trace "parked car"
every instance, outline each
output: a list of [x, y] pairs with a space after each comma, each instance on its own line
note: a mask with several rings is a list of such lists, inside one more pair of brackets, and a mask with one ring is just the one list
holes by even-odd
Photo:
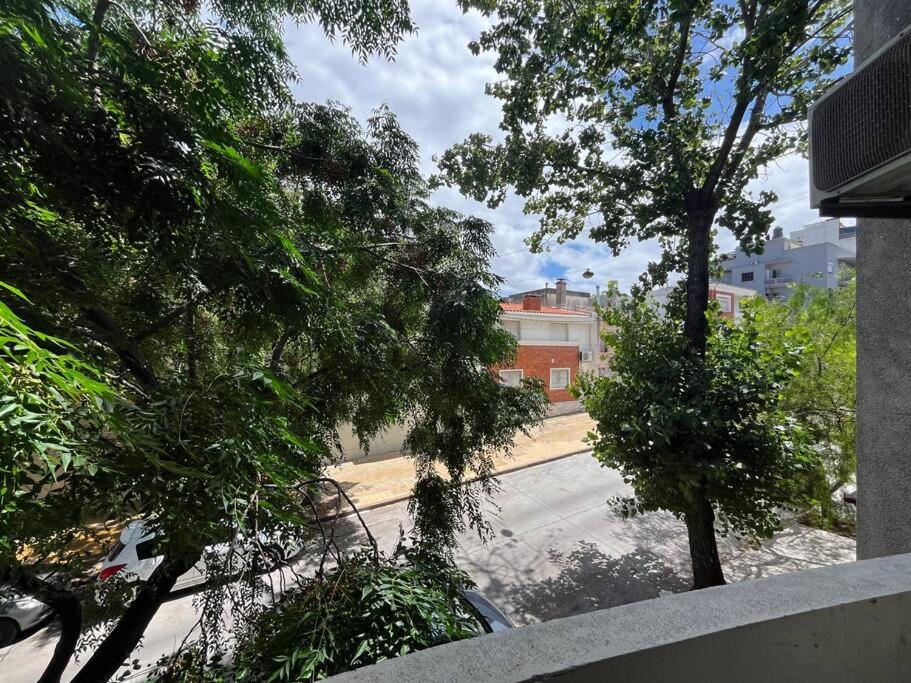
[[479, 613], [488, 627], [487, 631], [493, 633], [501, 632], [514, 628], [514, 625], [508, 617], [486, 597], [476, 591], [470, 590], [463, 590], [462, 593], [468, 601]]
[[[142, 520], [130, 522], [122, 532], [117, 544], [103, 560], [98, 579], [103, 581], [115, 576], [124, 582], [147, 581], [164, 558], [157, 550], [157, 535]], [[300, 550], [299, 544], [288, 539], [282, 540], [270, 537], [266, 534], [260, 534], [260, 546], [265, 552], [267, 561], [261, 566], [264, 572], [272, 571]], [[204, 583], [207, 579], [205, 560], [201, 559], [192, 568], [178, 578], [173, 589], [178, 590]], [[231, 544], [226, 542], [208, 547], [205, 554], [227, 559], [232, 551]], [[249, 543], [238, 543], [235, 552], [248, 552]], [[238, 540], [244, 539], [238, 535]]]
[[7, 587], [0, 587], [0, 648], [10, 645], [19, 637], [22, 632], [39, 624], [50, 615], [50, 608], [35, 598], [21, 594]]

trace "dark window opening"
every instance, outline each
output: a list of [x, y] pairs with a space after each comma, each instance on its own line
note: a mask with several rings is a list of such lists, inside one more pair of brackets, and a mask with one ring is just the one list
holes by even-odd
[[748, 282], [753, 281], [754, 277], [754, 273], [752, 272], [745, 272], [741, 273], [741, 282]]

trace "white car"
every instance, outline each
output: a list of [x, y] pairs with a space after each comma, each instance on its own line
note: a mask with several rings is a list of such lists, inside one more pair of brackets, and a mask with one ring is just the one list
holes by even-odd
[[49, 616], [51, 611], [48, 606], [32, 597], [21, 594], [5, 586], [0, 588], [0, 648], [10, 645], [19, 637], [22, 632], [39, 624]]
[[[140, 581], [147, 581], [164, 558], [156, 550], [156, 533], [148, 528], [142, 521], [138, 520], [128, 524], [121, 534], [119, 541], [103, 561], [98, 579], [104, 581], [116, 575], [120, 580], [129, 582]], [[260, 533], [260, 544], [265, 549], [268, 559], [262, 570], [269, 573], [300, 550], [300, 546], [296, 543], [286, 540], [281, 543]], [[177, 579], [172, 590], [177, 590], [205, 583], [207, 576], [205, 560], [201, 559], [191, 569]], [[206, 555], [222, 558], [227, 561], [231, 548], [228, 542], [206, 548]], [[242, 543], [238, 545], [247, 548], [247, 544]], [[244, 559], [239, 557], [239, 565]]]

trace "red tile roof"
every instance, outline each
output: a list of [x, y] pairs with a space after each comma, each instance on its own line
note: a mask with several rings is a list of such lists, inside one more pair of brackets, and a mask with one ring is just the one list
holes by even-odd
[[503, 311], [525, 313], [551, 315], [564, 315], [586, 317], [591, 317], [591, 313], [582, 311], [545, 306], [542, 305], [540, 310], [528, 310], [523, 308], [522, 304], [516, 303], [501, 302], [500, 305]]

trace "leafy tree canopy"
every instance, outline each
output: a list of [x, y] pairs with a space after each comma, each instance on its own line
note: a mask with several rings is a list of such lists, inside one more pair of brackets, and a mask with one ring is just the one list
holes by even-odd
[[496, 207], [504, 200], [509, 186], [526, 199], [526, 212], [540, 214], [540, 229], [530, 236], [530, 245], [537, 250], [551, 234], [561, 243], [586, 231], [617, 254], [633, 239], [657, 238], [662, 246], [662, 259], [650, 265], [645, 284], [662, 284], [669, 272], [687, 270], [687, 235], [690, 224], [699, 217], [708, 230], [717, 214], [717, 224], [732, 230], [745, 249], [758, 249], [773, 220], [770, 208], [778, 198], [771, 192], [749, 193], [747, 186], [767, 164], [783, 155], [804, 149], [806, 108], [831, 82], [830, 75], [848, 59], [851, 0], [638, 0], [582, 0], [574, 2], [511, 0], [496, 3], [466, 0], [462, 6], [478, 8], [495, 20], [470, 47], [476, 53], [493, 52], [501, 79], [488, 85], [487, 93], [502, 102], [501, 139], [476, 133], [440, 157], [441, 181], [458, 185], [467, 195]]
[[853, 272], [847, 272], [841, 287], [835, 290], [822, 289], [809, 284], [800, 284], [793, 288], [787, 300], [768, 300], [757, 297], [746, 304], [752, 312], [764, 344], [776, 349], [797, 343], [802, 347], [802, 361], [800, 371], [788, 385], [783, 395], [783, 408], [793, 416], [810, 436], [820, 457], [820, 467], [808, 482], [808, 488], [819, 507], [821, 521], [827, 525], [837, 521], [838, 511], [832, 500], [832, 493], [855, 479], [856, 466], [856, 280]]
[[[498, 282], [487, 270], [490, 225], [431, 205], [418, 168], [418, 150], [387, 109], [378, 109], [364, 128], [341, 106], [293, 103], [286, 83], [294, 74], [280, 35], [283, 18], [317, 22], [360, 55], [394, 53], [395, 41], [412, 29], [405, 2], [217, 2], [212, 4], [127, 2], [29, 2], [6, 2], [0, 15], [0, 281], [5, 281], [1, 376], [4, 397], [2, 473], [2, 578], [39, 595], [80, 626], [71, 588], [91, 569], [105, 525], [141, 515], [159, 532], [164, 563], [126, 608], [113, 597], [102, 606], [117, 617], [76, 680], [102, 680], [124, 660], [177, 577], [198, 559], [203, 548], [242, 529], [256, 546], [257, 530], [309, 520], [309, 483], [325, 463], [341, 424], [350, 422], [364, 439], [395, 420], [405, 424], [419, 476], [413, 507], [421, 536], [445, 549], [467, 522], [483, 529], [479, 499], [489, 488], [490, 450], [511, 446], [513, 435], [541, 414], [544, 398], [532, 387], [502, 387], [487, 369], [514, 353], [514, 340], [496, 325], [500, 308], [489, 292]], [[74, 644], [66, 633], [46, 676], [60, 675]], [[75, 538], [90, 551], [67, 552]], [[441, 464], [451, 483], [443, 484], [435, 464]]]
[[774, 345], [764, 342], [750, 313], [736, 326], [711, 316], [711, 332], [704, 363], [687, 354], [677, 302], [664, 317], [652, 303], [629, 301], [611, 310], [607, 319], [616, 328], [607, 338], [614, 352], [611, 364], [613, 374], [607, 377], [583, 377], [579, 389], [586, 408], [597, 422], [594, 457], [607, 466], [618, 468], [635, 490], [635, 499], [622, 501], [626, 514], [650, 510], [668, 510], [689, 523], [700, 517], [699, 506], [710, 506], [706, 513], [718, 522], [722, 533], [731, 532], [754, 539], [770, 536], [780, 525], [777, 509], [802, 502], [802, 483], [816, 462], [805, 435], [784, 410], [782, 395], [799, 366], [800, 349], [789, 342]]

